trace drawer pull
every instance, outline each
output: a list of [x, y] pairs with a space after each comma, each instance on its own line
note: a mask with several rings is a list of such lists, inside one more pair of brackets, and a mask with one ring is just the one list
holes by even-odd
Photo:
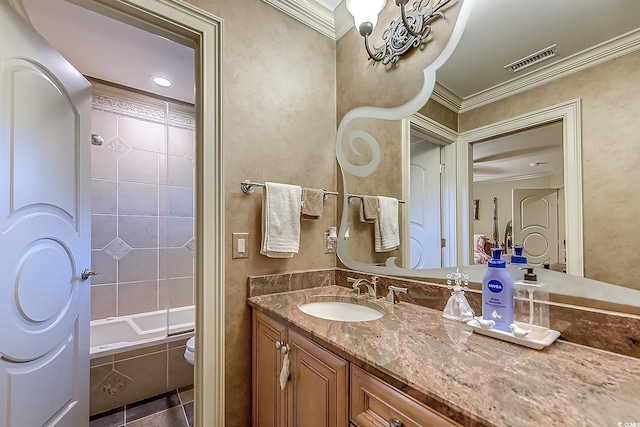
[[402, 427], [403, 425], [403, 424], [399, 419], [395, 418], [391, 418], [389, 421], [389, 427]]

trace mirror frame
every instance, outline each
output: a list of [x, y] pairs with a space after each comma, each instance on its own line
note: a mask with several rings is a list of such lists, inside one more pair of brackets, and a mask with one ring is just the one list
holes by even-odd
[[468, 131], [460, 133], [456, 142], [457, 162], [457, 200], [460, 207], [457, 218], [457, 228], [460, 232], [457, 247], [458, 260], [460, 265], [469, 265], [472, 258], [473, 221], [471, 217], [473, 175], [472, 170], [472, 144], [506, 134], [559, 121], [563, 123], [564, 186], [565, 190], [566, 263], [566, 273], [580, 277], [584, 277], [582, 195], [582, 170], [581, 99], [576, 99], [548, 107]]

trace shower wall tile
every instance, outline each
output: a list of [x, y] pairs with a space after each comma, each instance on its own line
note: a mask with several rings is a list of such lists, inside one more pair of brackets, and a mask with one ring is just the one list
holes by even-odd
[[158, 249], [133, 249], [123, 258], [118, 263], [118, 283], [148, 280], [158, 280], [158, 275], [157, 271], [158, 267]]
[[170, 186], [189, 187], [193, 187], [194, 179], [194, 168], [190, 159], [186, 157], [171, 155], [170, 154], [168, 164], [168, 173], [169, 179], [168, 183]]
[[[158, 168], [159, 166], [158, 175], [158, 183], [163, 186], [168, 184], [167, 181], [167, 155], [165, 154], [158, 154]], [[162, 187], [163, 191], [166, 187]]]
[[194, 152], [194, 132], [190, 130], [173, 127], [169, 127], [169, 154], [186, 157], [192, 156]]
[[194, 277], [186, 277], [188, 278], [169, 279], [167, 284], [166, 284], [169, 297], [169, 308], [189, 306], [194, 304]]
[[91, 177], [94, 178], [114, 180], [117, 178], [117, 158], [104, 146], [95, 146], [91, 145]]
[[158, 310], [157, 300], [157, 281], [147, 281], [128, 283], [118, 283], [118, 311], [117, 315], [121, 316]]
[[117, 306], [117, 291], [115, 283], [108, 285], [91, 285], [91, 320], [101, 319], [116, 316]]
[[133, 149], [118, 159], [118, 181], [158, 184], [158, 175], [159, 171], [158, 162], [158, 152], [153, 152], [145, 151], [137, 149]]
[[158, 185], [123, 182], [118, 182], [118, 213], [121, 215], [135, 215], [158, 216]]
[[168, 189], [168, 198], [169, 216], [178, 217], [194, 217], [194, 192], [193, 188], [177, 187], [170, 187]]
[[96, 109], [92, 109], [91, 122], [92, 133], [99, 135], [106, 141], [110, 140], [117, 135], [118, 129], [118, 124], [117, 122], [118, 118], [117, 114]]
[[117, 261], [111, 256], [102, 250], [91, 250], [91, 270], [99, 273], [91, 278], [91, 283], [95, 285], [98, 284], [102, 284], [117, 283]]
[[92, 207], [92, 214], [117, 214], [117, 196], [116, 198], [117, 185], [116, 181], [92, 179], [91, 181]]
[[193, 218], [184, 218], [168, 217], [160, 219], [160, 226], [161, 246], [176, 247], [183, 247], [194, 235], [194, 223]]
[[92, 223], [91, 232], [91, 249], [102, 249], [114, 239], [117, 237], [117, 217], [114, 215], [92, 215], [91, 219]]
[[133, 248], [157, 248], [159, 243], [158, 238], [158, 232], [159, 218], [155, 216], [119, 216], [118, 221], [118, 236]]
[[186, 248], [170, 248], [166, 251], [168, 252], [167, 263], [167, 268], [168, 278], [179, 278], [193, 276], [193, 269], [194, 257], [192, 252]]
[[[133, 148], [143, 150], [154, 152], [158, 152], [159, 145], [164, 145], [164, 139], [160, 140], [161, 131], [163, 127], [161, 124], [121, 115], [118, 118], [118, 133], [123, 140]], [[162, 144], [158, 143], [162, 140]]]

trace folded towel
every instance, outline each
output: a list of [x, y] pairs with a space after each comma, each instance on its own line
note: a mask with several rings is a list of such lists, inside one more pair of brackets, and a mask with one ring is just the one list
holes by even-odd
[[263, 197], [262, 231], [263, 235], [261, 250], [261, 254], [274, 258], [284, 258], [291, 257], [299, 251], [300, 231], [301, 197], [302, 189], [298, 186], [266, 182]]
[[395, 249], [400, 245], [399, 233], [398, 210], [398, 200], [393, 198], [378, 196], [379, 206], [379, 214], [374, 224], [375, 252], [387, 252]]
[[320, 219], [322, 215], [323, 211], [324, 197], [324, 190], [318, 189], [302, 188], [302, 215], [314, 219]]
[[379, 201], [377, 196], [368, 196], [364, 195], [366, 196], [362, 196], [361, 202], [360, 217], [361, 222], [368, 222], [373, 223], [378, 216], [379, 212]]

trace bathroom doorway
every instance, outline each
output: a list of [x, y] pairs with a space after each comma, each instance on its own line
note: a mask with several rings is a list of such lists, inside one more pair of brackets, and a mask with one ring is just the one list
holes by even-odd
[[[196, 405], [198, 425], [211, 424], [223, 424], [224, 380], [222, 360], [223, 354], [223, 317], [218, 315], [221, 311], [223, 298], [222, 243], [221, 233], [223, 221], [220, 145], [220, 108], [221, 102], [218, 81], [219, 77], [220, 22], [213, 17], [193, 8], [182, 5], [144, 0], [130, 2], [114, 2], [108, 10], [109, 14], [137, 24], [169, 38], [186, 43], [198, 51], [196, 66], [200, 77], [194, 91], [195, 99], [194, 151], [200, 154], [190, 160], [197, 171], [195, 183], [195, 211], [198, 219], [194, 236], [199, 236], [210, 241], [205, 249], [200, 241], [187, 241], [183, 248], [197, 251], [191, 266], [195, 265], [195, 283], [196, 307], [202, 314], [195, 323], [204, 326], [208, 311], [215, 314], [207, 324], [209, 339], [198, 347], [197, 359], [209, 359], [210, 372], [218, 373], [207, 378], [204, 367], [196, 365], [197, 380], [195, 394], [211, 403], [206, 409]], [[74, 2], [102, 13], [107, 11], [102, 2], [97, 0], [79, 0]], [[208, 52], [200, 52], [199, 47], [204, 43], [213, 48]], [[113, 253], [127, 249], [119, 241]], [[204, 292], [204, 282], [212, 283], [212, 291]], [[210, 260], [218, 260], [206, 266], [202, 261], [205, 257]], [[203, 142], [206, 136], [211, 145], [206, 149]], [[156, 286], [157, 302], [162, 298]], [[169, 22], [180, 22], [185, 25], [179, 27]], [[144, 3], [146, 7], [136, 7], [135, 3]], [[28, 11], [28, 7], [17, 7], [23, 11]], [[207, 99], [203, 96], [205, 86], [207, 90]], [[211, 76], [206, 75], [202, 70], [209, 70]], [[168, 292], [163, 297], [169, 302]], [[204, 164], [212, 166], [203, 169]], [[209, 310], [204, 309], [208, 304]]]

